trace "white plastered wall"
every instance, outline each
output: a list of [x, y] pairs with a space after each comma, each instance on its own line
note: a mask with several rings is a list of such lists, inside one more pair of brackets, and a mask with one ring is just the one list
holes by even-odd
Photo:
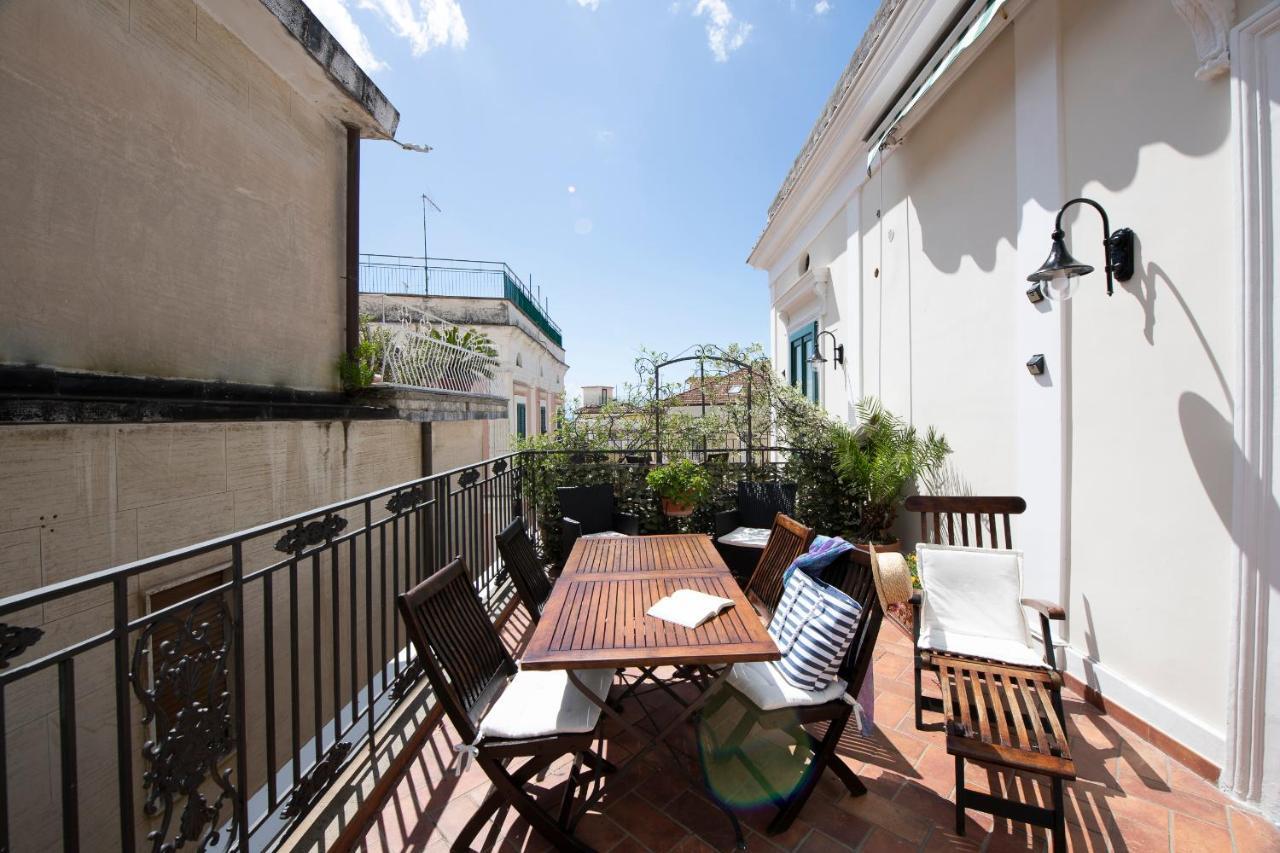
[[[1025, 494], [1030, 505], [1014, 536], [1034, 559], [1027, 581], [1037, 596], [1061, 600], [1068, 610], [1066, 662], [1069, 670], [1165, 733], [1219, 765], [1224, 757], [1230, 568], [1232, 314], [1232, 196], [1227, 82], [1196, 80], [1198, 61], [1185, 23], [1168, 2], [1081, 0], [1026, 9], [906, 131], [904, 144], [885, 155], [843, 213], [859, 249], [829, 261], [832, 273], [858, 263], [861, 275], [845, 277], [841, 305], [856, 305], [861, 339], [846, 340], [863, 389], [920, 426], [937, 425], [955, 448], [943, 490], [952, 493]], [[1077, 299], [1038, 313], [1025, 301], [1026, 276], [1047, 254], [1052, 215], [1064, 200], [1084, 193], [1106, 205], [1113, 227], [1130, 226], [1138, 233], [1138, 274], [1108, 299], [1100, 271], [1087, 278]], [[1068, 216], [1069, 243], [1082, 259], [1101, 268], [1101, 228], [1091, 211]], [[778, 315], [782, 270], [773, 270], [775, 354], [784, 355], [787, 337]], [[1032, 380], [1023, 363], [1040, 351], [1050, 360], [1047, 380]], [[1141, 51], [1131, 37], [1144, 32]]]

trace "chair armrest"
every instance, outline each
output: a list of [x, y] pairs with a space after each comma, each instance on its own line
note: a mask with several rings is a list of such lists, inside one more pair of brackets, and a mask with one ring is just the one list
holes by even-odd
[[563, 567], [575, 543], [581, 535], [582, 525], [577, 521], [567, 517], [561, 519], [560, 564]]
[[914, 590], [909, 598], [912, 614], [912, 624], [913, 642], [918, 649], [921, 625], [921, 616], [922, 594], [921, 590]]
[[637, 515], [629, 513], [615, 512], [613, 515], [613, 529], [617, 532], [632, 536], [638, 536], [640, 532], [639, 529], [639, 519]]
[[1039, 599], [1023, 598], [1021, 604], [1036, 611], [1049, 619], [1062, 621], [1066, 619], [1066, 613], [1064, 609], [1056, 604]]
[[714, 538], [718, 538], [731, 532], [735, 529], [740, 526], [740, 514], [738, 510], [734, 509], [715, 513], [714, 520]]

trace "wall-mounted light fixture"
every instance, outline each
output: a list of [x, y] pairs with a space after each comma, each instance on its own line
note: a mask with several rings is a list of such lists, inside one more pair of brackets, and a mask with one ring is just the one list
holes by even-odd
[[1062, 228], [1063, 215], [1068, 208], [1077, 204], [1088, 204], [1101, 215], [1104, 238], [1103, 242], [1106, 261], [1105, 269], [1108, 295], [1113, 295], [1113, 280], [1128, 281], [1134, 274], [1134, 231], [1123, 227], [1111, 233], [1107, 214], [1101, 205], [1092, 199], [1080, 197], [1070, 200], [1062, 206], [1056, 217], [1050, 253], [1042, 266], [1026, 278], [1037, 286], [1027, 291], [1028, 299], [1034, 303], [1040, 301], [1033, 293], [1055, 300], [1069, 299], [1078, 289], [1080, 277], [1092, 272], [1094, 268], [1073, 258], [1065, 246], [1065, 233]]
[[815, 349], [813, 354], [809, 359], [810, 364], [816, 366], [824, 364], [829, 360], [821, 354], [821, 340], [824, 335], [831, 337], [833, 346], [833, 355], [834, 363], [838, 366], [843, 364], [844, 360], [844, 346], [839, 344], [836, 339], [834, 334], [828, 330], [824, 330], [818, 336], [815, 342]]

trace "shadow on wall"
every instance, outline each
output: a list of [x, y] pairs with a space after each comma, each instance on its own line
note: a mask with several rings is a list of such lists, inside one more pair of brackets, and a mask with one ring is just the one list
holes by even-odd
[[[1179, 419], [1188, 451], [1206, 493], [1218, 516], [1247, 560], [1257, 567], [1260, 556], [1250, 552], [1253, 543], [1240, 541], [1233, 523], [1233, 473], [1238, 470], [1249, 471], [1249, 481], [1234, 485], [1242, 494], [1253, 497], [1251, 504], [1262, 508], [1259, 529], [1272, 531], [1280, 530], [1280, 507], [1266, 485], [1252, 472], [1254, 467], [1245, 457], [1240, 447], [1235, 443], [1231, 423], [1202, 396], [1187, 391], [1178, 399]], [[1273, 566], [1262, 568], [1271, 587], [1280, 589], [1280, 570]], [[1224, 464], [1223, 446], [1231, 448], [1229, 463]]]
[[[1199, 62], [1187, 26], [1169, 4], [1118, 4], [1111, 0], [1076, 0], [1062, 4], [1064, 143], [1068, 158], [1067, 198], [1082, 193], [1085, 183], [1095, 182], [1116, 193], [1134, 185], [1144, 149], [1162, 147], [1194, 159], [1215, 154], [1227, 140], [1231, 128], [1226, 79], [1204, 82], [1194, 78]], [[992, 271], [1000, 241], [1015, 245], [1022, 219], [1012, 158], [1017, 132], [1036, 132], [1014, 128], [1014, 70], [1012, 52], [1015, 25], [997, 38], [918, 124], [908, 132], [901, 148], [884, 165], [897, 172], [884, 185], [883, 209], [892, 209], [903, 193], [911, 196], [923, 252], [938, 271], [954, 274], [967, 256], [983, 271]], [[1145, 52], [1141, 62], [1131, 61], [1134, 33], [1151, 42], [1170, 45], [1167, 49]], [[1094, 217], [1092, 212], [1073, 208], [1065, 218], [1068, 231], [1078, 216]], [[1036, 198], [1045, 209], [1056, 210], [1065, 198]], [[867, 185], [878, 194], [884, 169]]]
[[1163, 268], [1156, 262], [1142, 264], [1141, 243], [1139, 239], [1137, 253], [1139, 275], [1127, 282], [1117, 283], [1118, 287], [1138, 300], [1144, 312], [1144, 337], [1150, 345], [1155, 346], [1156, 306], [1159, 290], [1164, 289], [1173, 297], [1197, 338], [1209, 362], [1222, 389], [1226, 404], [1230, 407], [1234, 405], [1230, 384], [1201, 327], [1180, 291]]

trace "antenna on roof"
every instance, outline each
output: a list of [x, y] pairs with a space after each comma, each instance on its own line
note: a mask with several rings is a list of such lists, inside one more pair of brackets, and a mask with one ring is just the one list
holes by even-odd
[[424, 296], [429, 294], [429, 281], [428, 262], [427, 239], [427, 206], [428, 204], [438, 212], [443, 212], [439, 207], [426, 193], [421, 194], [423, 214], [423, 255], [424, 277]]

